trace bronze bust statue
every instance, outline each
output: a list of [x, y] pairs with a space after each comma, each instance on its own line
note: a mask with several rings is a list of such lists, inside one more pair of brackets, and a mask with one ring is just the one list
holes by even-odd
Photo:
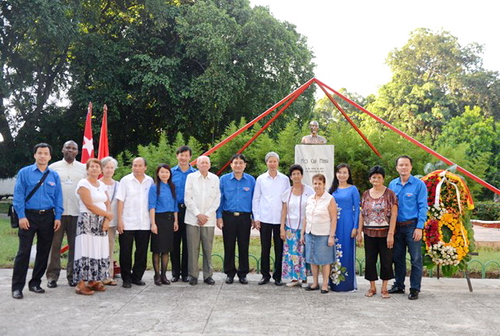
[[318, 136], [319, 124], [317, 121], [311, 121], [309, 125], [311, 132], [311, 134], [303, 137], [301, 141], [302, 144], [326, 144], [327, 142], [326, 138], [323, 137], [319, 135]]

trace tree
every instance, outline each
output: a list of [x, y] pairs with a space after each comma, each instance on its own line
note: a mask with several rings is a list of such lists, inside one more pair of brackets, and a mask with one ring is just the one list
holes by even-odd
[[498, 74], [483, 71], [481, 57], [482, 47], [474, 43], [463, 47], [458, 43], [458, 39], [445, 31], [435, 32], [421, 28], [411, 33], [408, 43], [400, 49], [396, 49], [390, 53], [387, 61], [393, 73], [392, 80], [381, 88], [378, 96], [374, 102], [368, 105], [368, 109], [378, 114], [404, 131], [415, 136], [428, 136], [432, 143], [437, 139], [444, 124], [453, 117], [459, 115], [466, 105], [476, 105], [481, 107], [487, 103], [492, 107], [497, 103], [480, 99], [485, 93], [480, 94], [479, 83], [494, 82], [496, 87], [498, 79]]
[[[107, 102], [109, 108], [108, 123], [112, 151], [136, 150], [137, 146], [157, 142], [161, 134], [166, 132], [168, 141], [172, 142], [178, 131], [193, 136], [206, 147], [214, 143], [230, 122], [241, 118], [252, 119], [312, 76], [312, 56], [303, 37], [291, 25], [277, 21], [262, 7], [250, 8], [248, 1], [205, 1], [196, 2], [126, 1], [119, 5], [105, 1], [99, 6], [87, 9], [80, 38], [75, 48], [71, 66], [73, 82], [69, 95], [73, 102], [72, 111], [83, 110], [89, 101], [96, 102], [97, 107]], [[282, 126], [291, 118], [309, 113], [313, 102], [312, 91], [293, 105], [290, 116], [279, 122]]]
[[[0, 156], [9, 159], [0, 161], [0, 177], [12, 176], [24, 163], [32, 161], [31, 148], [26, 147], [41, 141], [52, 142], [59, 140], [67, 124], [61, 116], [61, 109], [56, 106], [53, 101], [67, 87], [69, 75], [68, 66], [71, 43], [76, 33], [78, 11], [73, 1], [13, 0], [2, 0], [0, 4], [0, 63], [2, 75], [0, 86], [0, 99], [3, 103], [0, 112], [0, 131], [4, 141], [0, 143]], [[46, 121], [53, 116], [51, 123]], [[56, 120], [58, 121], [57, 126], [53, 127]]]

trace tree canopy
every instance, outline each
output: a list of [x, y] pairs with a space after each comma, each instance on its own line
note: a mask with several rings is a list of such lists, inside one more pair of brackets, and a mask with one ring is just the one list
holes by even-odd
[[[153, 164], [162, 161], [173, 163], [175, 146], [189, 142], [197, 155], [227, 136], [313, 77], [313, 55], [304, 36], [300, 35], [293, 24], [276, 20], [265, 7], [251, 7], [248, 0], [221, 1], [215, 0], [94, 0], [87, 1], [0, 0], [0, 59], [2, 70], [0, 93], [2, 104], [0, 111], [0, 157], [9, 159], [0, 160], [0, 178], [13, 176], [20, 167], [32, 161], [31, 146], [40, 141], [51, 143], [57, 148], [70, 138], [80, 142], [88, 101], [94, 104], [93, 130], [99, 129], [102, 114], [100, 107], [107, 103], [110, 151], [126, 165], [133, 155], [145, 155]], [[482, 46], [475, 43], [463, 46], [449, 31], [414, 30], [405, 45], [390, 52], [387, 61], [393, 73], [392, 79], [376, 93], [365, 98], [342, 88], [342, 93], [412, 136], [494, 185], [500, 185], [500, 133], [500, 73], [482, 68]], [[378, 159], [325, 97], [314, 104], [313, 90], [307, 90], [288, 110], [245, 151], [250, 160], [249, 172], [256, 174], [266, 168], [262, 159], [269, 148], [280, 152], [282, 169], [293, 162], [293, 147], [307, 131], [307, 125], [311, 118], [319, 120], [325, 136], [336, 145], [336, 162], [351, 163], [355, 182], [362, 188], [368, 185], [364, 174], [374, 163], [393, 168], [394, 158], [403, 153], [414, 155], [415, 173], [422, 173], [426, 163], [436, 160], [340, 99], [340, 104], [384, 156]], [[217, 170], [269, 119], [265, 119], [212, 155], [212, 166]], [[489, 193], [473, 186], [475, 197], [489, 197]], [[122, 166], [119, 175], [129, 170]]]
[[[297, 33], [293, 24], [275, 19], [265, 7], [251, 7], [248, 0], [228, 1], [203, 0], [191, 1], [128, 0], [124, 1], [99, 0], [82, 1], [2, 0], [0, 7], [2, 20], [0, 24], [2, 75], [0, 93], [3, 103], [0, 113], [0, 132], [5, 140], [0, 145], [0, 156], [14, 158], [14, 163], [6, 160], [0, 164], [0, 177], [12, 176], [21, 166], [31, 161], [29, 147], [39, 141], [59, 144], [68, 139], [81, 138], [87, 103], [92, 100], [94, 107], [109, 106], [108, 122], [110, 151], [116, 153], [126, 150], [137, 152], [137, 147], [159, 141], [161, 134], [165, 134], [167, 142], [173, 142], [178, 132], [195, 138], [206, 148], [217, 140], [230, 122], [241, 118], [252, 119], [313, 76], [313, 56], [304, 37]], [[296, 118], [308, 119], [314, 103], [313, 91], [309, 90], [291, 108], [292, 112], [278, 122], [282, 126]], [[55, 104], [60, 95], [65, 95], [70, 106], [62, 107]], [[100, 108], [95, 108], [94, 125], [99, 125], [101, 114]]]

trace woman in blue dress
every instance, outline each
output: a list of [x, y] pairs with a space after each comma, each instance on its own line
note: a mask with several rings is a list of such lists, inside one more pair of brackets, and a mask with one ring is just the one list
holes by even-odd
[[343, 292], [357, 290], [357, 285], [355, 267], [356, 238], [358, 226], [360, 206], [360, 196], [357, 187], [353, 185], [351, 170], [348, 164], [342, 163], [336, 166], [334, 179], [331, 187], [329, 191], [334, 197], [337, 203], [338, 215], [338, 220], [336, 232], [336, 252], [340, 260], [341, 267], [345, 269], [344, 275], [345, 279], [336, 285], [330, 278], [329, 284], [332, 291]]

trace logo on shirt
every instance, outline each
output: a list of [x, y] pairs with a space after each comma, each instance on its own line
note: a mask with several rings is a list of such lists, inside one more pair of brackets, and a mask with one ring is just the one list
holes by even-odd
[[55, 182], [51, 181], [48, 181], [48, 184], [53, 187], [54, 185], [55, 187]]
[[407, 193], [406, 196], [408, 197], [412, 197], [413, 195], [413, 193]]
[[244, 187], [243, 189], [244, 191], [248, 191], [251, 189], [248, 187]]

